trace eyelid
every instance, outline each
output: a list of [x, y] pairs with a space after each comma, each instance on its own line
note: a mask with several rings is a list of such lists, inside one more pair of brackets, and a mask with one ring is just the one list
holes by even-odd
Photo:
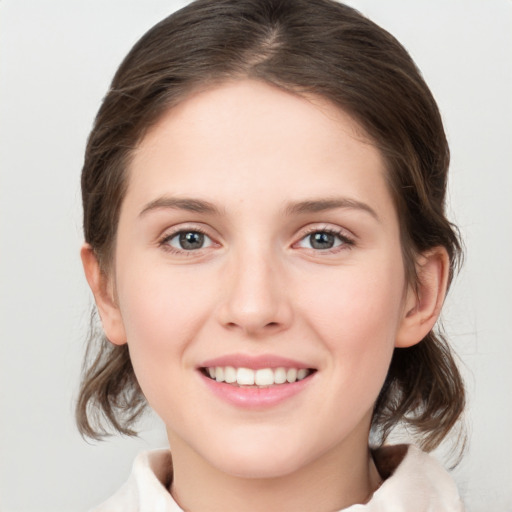
[[[171, 253], [190, 256], [199, 254], [213, 246], [220, 247], [221, 243], [217, 242], [217, 237], [211, 234], [211, 230], [195, 223], [182, 223], [168, 228], [157, 238], [157, 244], [165, 250]], [[296, 248], [306, 237], [314, 233], [328, 233], [337, 237], [343, 243], [329, 249], [302, 248], [315, 253], [330, 254], [351, 248], [356, 242], [357, 237], [347, 229], [336, 225], [323, 223], [317, 224], [309, 225], [301, 229], [294, 242], [291, 248]], [[191, 250], [179, 249], [172, 246], [167, 242], [182, 232], [198, 232], [209, 238], [211, 242], [207, 247]]]
[[[184, 223], [172, 227], [165, 230], [157, 239], [157, 245], [166, 251], [175, 254], [188, 256], [197, 255], [213, 246], [220, 246], [220, 244], [216, 241], [214, 236], [206, 229], [200, 225], [192, 223]], [[179, 249], [170, 245], [168, 242], [178, 235], [184, 232], [195, 232], [200, 233], [209, 239], [211, 243], [207, 247], [203, 247], [198, 249], [192, 250]]]
[[313, 233], [327, 233], [336, 236], [342, 243], [339, 245], [332, 248], [326, 249], [302, 248], [319, 254], [332, 254], [350, 248], [356, 244], [356, 236], [346, 229], [338, 226], [327, 224], [317, 224], [308, 226], [300, 231], [297, 241], [292, 244], [293, 248]]

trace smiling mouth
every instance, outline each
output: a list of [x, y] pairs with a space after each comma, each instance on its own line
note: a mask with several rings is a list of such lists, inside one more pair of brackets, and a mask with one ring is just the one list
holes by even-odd
[[214, 367], [205, 367], [200, 369], [201, 373], [212, 380], [240, 387], [246, 387], [265, 388], [273, 386], [291, 384], [309, 377], [316, 371], [315, 369], [299, 368], [286, 368], [282, 367], [274, 368], [263, 368], [255, 370], [245, 367], [218, 366]]

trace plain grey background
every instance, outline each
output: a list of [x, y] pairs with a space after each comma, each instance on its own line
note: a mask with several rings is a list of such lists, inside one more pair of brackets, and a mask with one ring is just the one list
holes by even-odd
[[[78, 252], [82, 238], [79, 181], [84, 145], [94, 116], [116, 68], [133, 43], [156, 22], [187, 2], [167, 0], [31, 0], [0, 0], [0, 454], [0, 510], [4, 512], [82, 512], [111, 494], [126, 478], [136, 451], [167, 444], [159, 419], [149, 416], [140, 439], [113, 439], [99, 445], [82, 441], [73, 424], [73, 403], [76, 392], [91, 299], [83, 277]], [[466, 241], [466, 263], [445, 306], [444, 322], [454, 345], [461, 357], [470, 399], [467, 416], [471, 436], [467, 454], [454, 474], [470, 512], [512, 512], [512, 339], [508, 325], [512, 312], [512, 205], [512, 2], [508, 0], [353, 0], [348, 2], [393, 33], [408, 49], [423, 72], [441, 108], [452, 149], [450, 216], [460, 226]]]

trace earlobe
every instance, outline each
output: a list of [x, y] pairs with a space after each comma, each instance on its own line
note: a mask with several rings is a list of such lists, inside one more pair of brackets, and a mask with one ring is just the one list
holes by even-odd
[[403, 316], [397, 335], [395, 346], [404, 348], [418, 343], [431, 331], [440, 314], [447, 289], [450, 262], [448, 254], [445, 248], [440, 246], [427, 251], [419, 256], [416, 264], [417, 286], [410, 285], [407, 291]]
[[80, 253], [85, 274], [88, 283], [93, 293], [98, 310], [106, 336], [110, 342], [117, 345], [121, 345], [126, 343], [126, 335], [119, 308], [115, 301], [111, 282], [101, 269], [97, 258], [92, 247], [88, 244], [84, 244], [81, 249]]

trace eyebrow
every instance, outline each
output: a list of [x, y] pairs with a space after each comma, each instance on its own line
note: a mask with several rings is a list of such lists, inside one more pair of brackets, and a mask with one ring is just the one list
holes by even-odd
[[321, 212], [340, 208], [345, 209], [351, 209], [360, 210], [369, 214], [378, 221], [380, 221], [379, 217], [374, 209], [367, 204], [357, 200], [349, 198], [329, 198], [327, 199], [313, 199], [289, 204], [285, 209], [285, 214], [288, 215]]
[[[299, 214], [314, 213], [337, 209], [351, 209], [360, 210], [369, 214], [378, 221], [380, 220], [375, 210], [365, 203], [351, 198], [329, 198], [327, 199], [313, 199], [290, 203], [284, 208], [284, 215], [289, 216]], [[210, 202], [205, 200], [190, 198], [176, 198], [164, 196], [147, 203], [138, 216], [142, 216], [151, 211], [158, 209], [174, 209], [220, 216], [223, 212], [217, 206]]]
[[203, 200], [188, 198], [183, 198], [161, 197], [147, 204], [142, 210], [139, 215], [140, 217], [153, 210], [160, 209], [175, 209], [208, 214], [220, 215], [221, 212], [213, 203]]

